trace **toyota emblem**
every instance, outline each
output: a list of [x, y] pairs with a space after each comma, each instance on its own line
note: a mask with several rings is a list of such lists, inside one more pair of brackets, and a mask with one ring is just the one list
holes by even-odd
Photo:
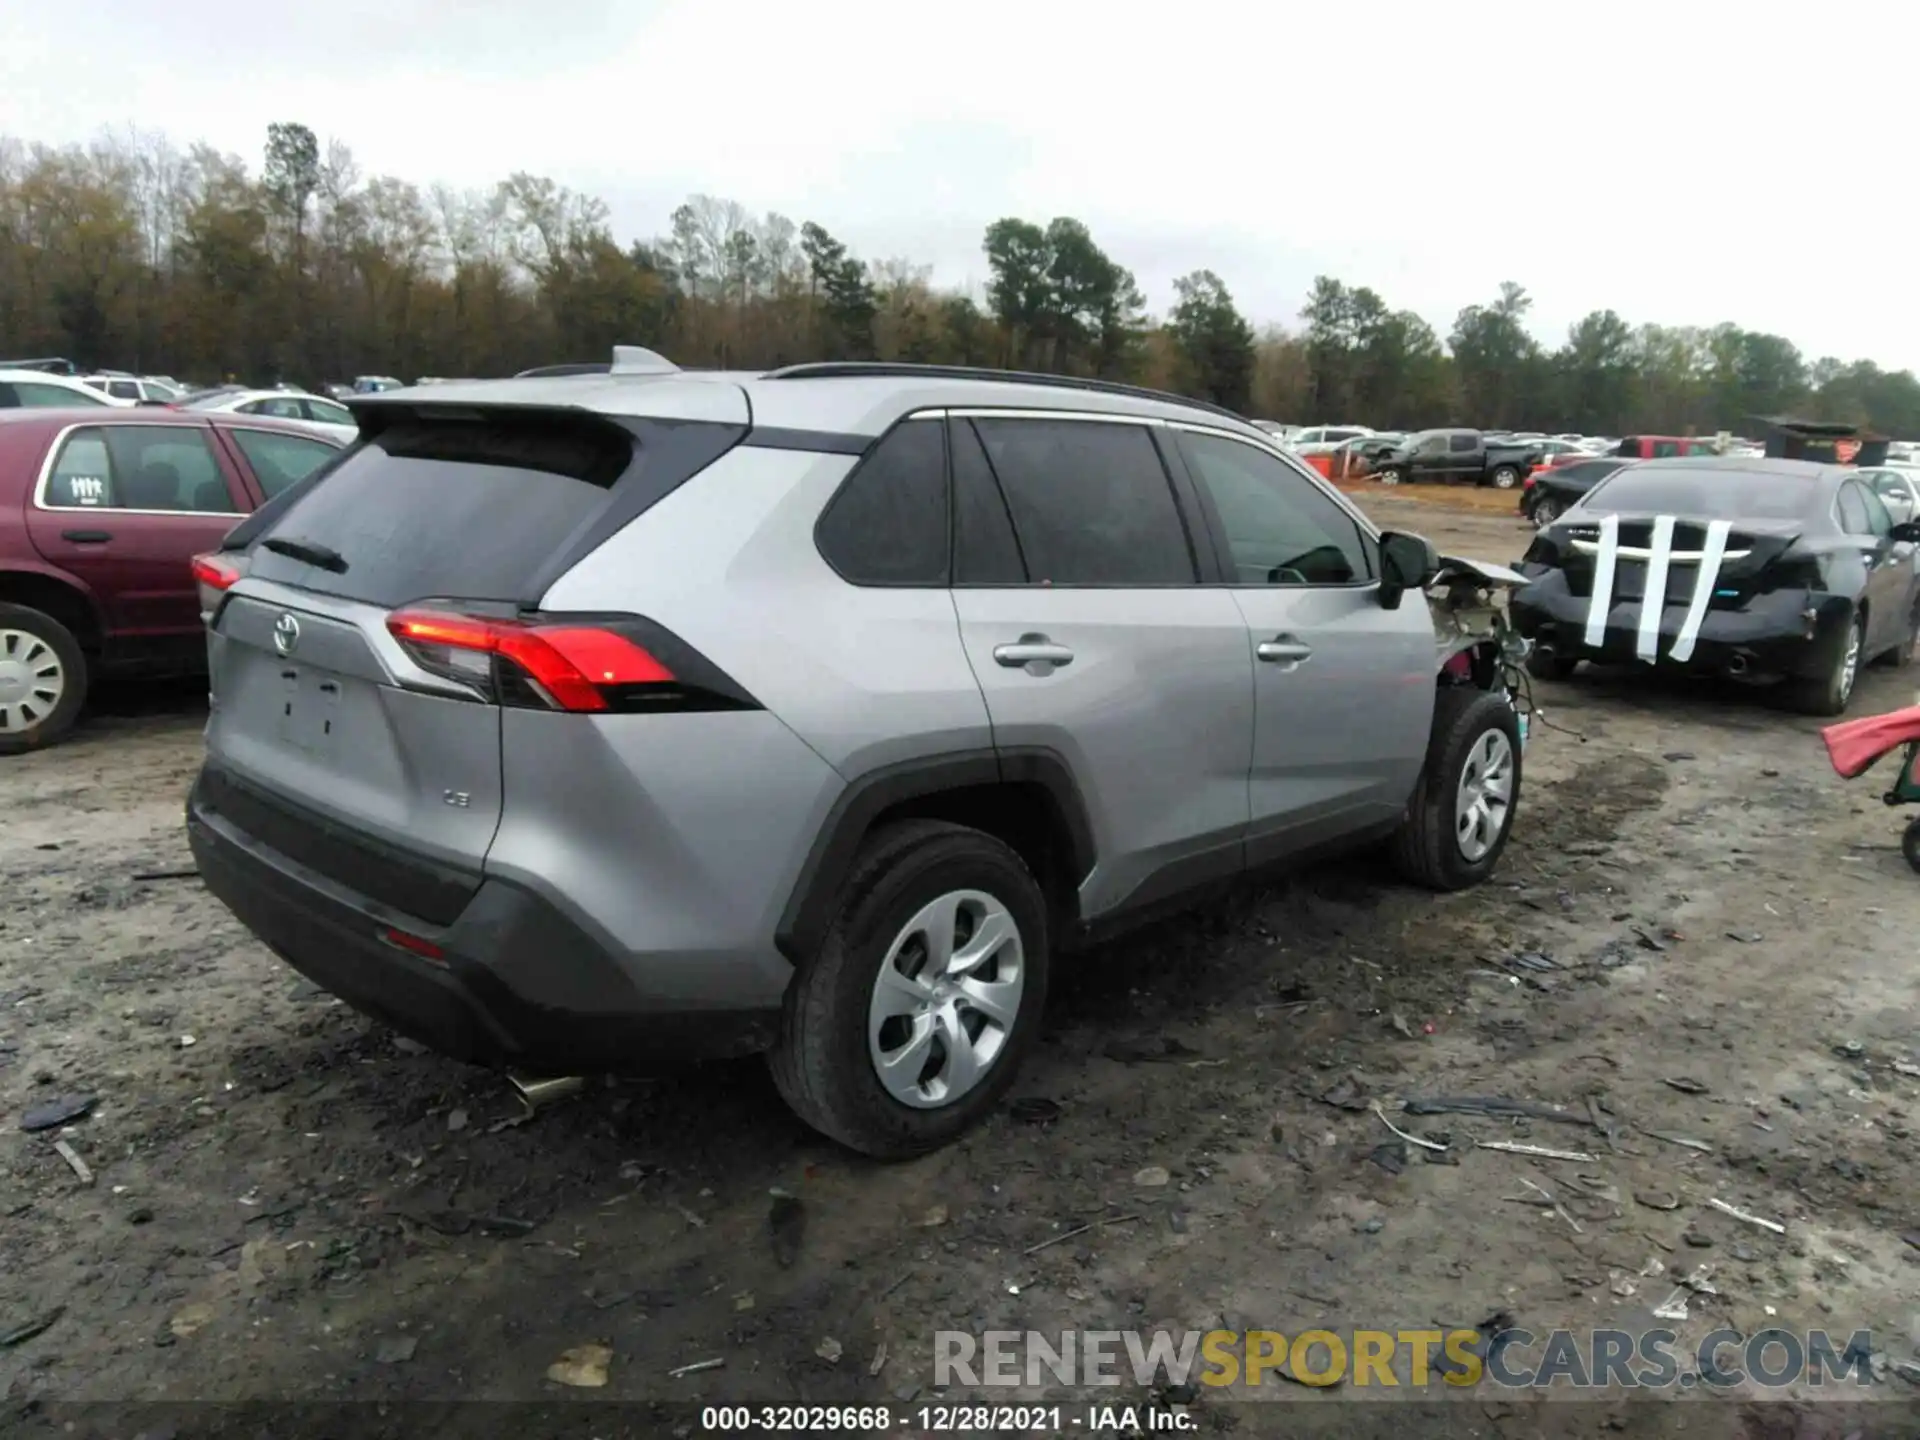
[[276, 622], [273, 632], [273, 640], [276, 651], [283, 655], [291, 654], [297, 647], [301, 631], [297, 618], [291, 613], [283, 613]]

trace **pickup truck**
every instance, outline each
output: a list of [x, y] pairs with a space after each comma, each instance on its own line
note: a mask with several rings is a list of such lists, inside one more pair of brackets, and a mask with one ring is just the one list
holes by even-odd
[[1392, 484], [1415, 481], [1469, 482], [1505, 490], [1518, 487], [1524, 477], [1544, 460], [1542, 447], [1534, 442], [1497, 442], [1476, 430], [1444, 429], [1414, 433], [1372, 463], [1372, 473], [1383, 483]]

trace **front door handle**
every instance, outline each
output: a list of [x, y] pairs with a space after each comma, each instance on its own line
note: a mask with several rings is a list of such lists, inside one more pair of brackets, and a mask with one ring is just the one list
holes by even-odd
[[1283, 634], [1256, 646], [1256, 654], [1259, 660], [1272, 663], [1297, 664], [1310, 658], [1313, 649], [1290, 635]]
[[99, 530], [66, 530], [61, 533], [63, 540], [79, 544], [95, 544], [108, 542], [113, 538], [111, 532]]
[[1028, 668], [1030, 673], [1045, 674], [1052, 668], [1069, 665], [1075, 656], [1071, 649], [1054, 643], [1044, 634], [1025, 634], [1017, 642], [996, 646], [992, 652], [996, 663], [1007, 668]]

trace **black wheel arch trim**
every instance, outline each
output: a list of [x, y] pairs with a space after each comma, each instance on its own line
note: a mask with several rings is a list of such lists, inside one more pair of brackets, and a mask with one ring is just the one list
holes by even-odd
[[[854, 780], [838, 797], [810, 847], [776, 927], [775, 942], [782, 954], [796, 966], [818, 950], [832, 921], [834, 906], [860, 846], [878, 817], [894, 806], [952, 791], [996, 784], [1034, 784], [1042, 788], [1056, 806], [1068, 848], [1067, 863], [1075, 885], [1092, 870], [1096, 857], [1092, 828], [1083, 796], [1066, 761], [1058, 753], [1040, 746], [948, 752], [881, 767]], [[1064, 899], [1077, 923], [1077, 899], [1070, 895]]]

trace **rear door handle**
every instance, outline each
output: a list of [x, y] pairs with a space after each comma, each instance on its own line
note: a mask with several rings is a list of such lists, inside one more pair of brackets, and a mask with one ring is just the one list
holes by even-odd
[[60, 533], [63, 539], [73, 543], [84, 544], [104, 543], [110, 541], [113, 537], [111, 532], [96, 530], [67, 530]]
[[1256, 648], [1256, 655], [1260, 661], [1273, 663], [1296, 664], [1310, 658], [1313, 649], [1290, 635], [1283, 634], [1269, 641], [1260, 643]]
[[1022, 636], [1018, 642], [996, 646], [992, 652], [997, 664], [1007, 668], [1024, 668], [1032, 666], [1059, 667], [1071, 664], [1075, 653], [1069, 648], [1053, 643], [1045, 635], [1029, 634]]

